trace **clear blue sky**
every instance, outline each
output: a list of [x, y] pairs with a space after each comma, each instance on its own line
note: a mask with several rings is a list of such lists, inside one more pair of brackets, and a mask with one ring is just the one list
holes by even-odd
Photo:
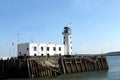
[[[62, 34], [61, 34], [65, 25], [70, 23], [72, 29], [73, 43], [73, 50], [74, 52], [85, 53], [97, 53], [115, 51], [120, 51], [120, 4], [120, 0], [0, 0], [0, 56], [7, 56], [16, 55], [17, 51], [16, 52], [17, 38], [17, 33], [21, 34], [20, 35], [20, 42], [24, 43], [25, 42], [29, 42], [33, 39], [33, 42], [42, 43], [61, 43], [63, 42], [62, 38]], [[13, 50], [12, 43], [14, 41], [15, 45]]]

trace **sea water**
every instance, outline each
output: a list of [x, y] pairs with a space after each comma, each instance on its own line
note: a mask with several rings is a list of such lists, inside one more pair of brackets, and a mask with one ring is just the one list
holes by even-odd
[[109, 67], [109, 70], [105, 71], [107, 70], [103, 71], [99, 71], [89, 72], [76, 73], [72, 74], [62, 75], [55, 77], [51, 78], [47, 77], [43, 78], [37, 78], [29, 79], [31, 78], [21, 79], [23, 78], [19, 79], [7, 79], [10, 80], [120, 80], [120, 56], [108, 56], [107, 59]]

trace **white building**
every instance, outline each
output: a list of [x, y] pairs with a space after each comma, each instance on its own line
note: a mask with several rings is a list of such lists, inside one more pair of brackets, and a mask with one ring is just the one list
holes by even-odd
[[24, 44], [20, 43], [22, 44], [18, 44], [18, 56], [25, 56], [23, 55], [30, 56], [35, 56], [48, 55], [46, 54], [53, 55], [60, 55], [58, 54], [64, 55], [64, 45], [62, 44], [44, 44], [30, 43], [22, 43]]
[[23, 55], [30, 56], [38, 56], [45, 55], [45, 56], [49, 54], [50, 55], [71, 55], [72, 53], [72, 37], [71, 39], [72, 36], [71, 31], [69, 27], [64, 27], [64, 29], [63, 33], [62, 33], [64, 37], [63, 42], [63, 44], [45, 44], [39, 43], [41, 44], [33, 43], [22, 43], [18, 44], [18, 56], [25, 56]]

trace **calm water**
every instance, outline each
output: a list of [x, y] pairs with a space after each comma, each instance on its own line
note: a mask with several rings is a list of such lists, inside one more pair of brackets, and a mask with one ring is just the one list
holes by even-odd
[[107, 59], [109, 66], [109, 70], [107, 71], [101, 71], [91, 72], [79, 73], [73, 74], [63, 75], [53, 78], [43, 78], [29, 79], [8, 79], [11, 80], [120, 80], [120, 56], [109, 56], [111, 57], [107, 57]]

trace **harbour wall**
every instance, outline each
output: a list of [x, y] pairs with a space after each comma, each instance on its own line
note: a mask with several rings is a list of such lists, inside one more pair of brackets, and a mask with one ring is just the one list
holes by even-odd
[[61, 56], [49, 57], [51, 56], [45, 57], [33, 57], [18, 59], [20, 58], [13, 58], [5, 60], [1, 59], [0, 62], [0, 79], [17, 78], [30, 78], [47, 77], [52, 77], [57, 76], [63, 74], [68, 74], [82, 72], [99, 71], [104, 70], [108, 70], [109, 68], [107, 61], [105, 56], [100, 55], [98, 56]]

